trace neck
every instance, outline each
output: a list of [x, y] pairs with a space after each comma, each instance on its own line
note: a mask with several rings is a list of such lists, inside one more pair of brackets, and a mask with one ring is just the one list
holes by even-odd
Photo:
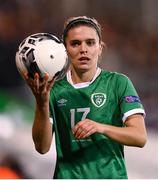
[[90, 82], [92, 80], [96, 73], [97, 69], [96, 67], [95, 69], [94, 69], [90, 71], [80, 72], [76, 71], [73, 69], [71, 69], [71, 77], [74, 85], [75, 84], [76, 84], [84, 82]]

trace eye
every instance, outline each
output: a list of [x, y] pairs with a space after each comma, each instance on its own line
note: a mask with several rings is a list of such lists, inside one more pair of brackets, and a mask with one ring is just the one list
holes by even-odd
[[96, 41], [94, 39], [90, 39], [86, 41], [86, 43], [88, 46], [92, 46], [96, 44]]
[[80, 45], [81, 43], [81, 42], [77, 40], [72, 40], [74, 41], [70, 41], [72, 42], [70, 43], [72, 47], [76, 47]]

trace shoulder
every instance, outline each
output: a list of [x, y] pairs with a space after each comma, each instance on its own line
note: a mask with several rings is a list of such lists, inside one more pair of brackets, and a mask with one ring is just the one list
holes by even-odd
[[115, 72], [103, 70], [102, 71], [100, 79], [102, 82], [102, 84], [108, 84], [110, 88], [115, 90], [116, 91], [122, 91], [127, 88], [132, 88], [134, 87], [132, 82], [129, 78], [129, 77], [124, 74], [117, 72]]
[[120, 81], [124, 82], [125, 81], [129, 81], [130, 80], [129, 77], [124, 74], [118, 72], [114, 72], [105, 70], [102, 70], [101, 76], [103, 77], [101, 78], [110, 79], [117, 82], [117, 81], [121, 82]]

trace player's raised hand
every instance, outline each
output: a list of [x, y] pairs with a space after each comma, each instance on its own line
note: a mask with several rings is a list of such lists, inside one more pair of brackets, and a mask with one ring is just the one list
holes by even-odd
[[49, 101], [49, 97], [50, 91], [52, 87], [53, 86], [55, 81], [55, 77], [50, 81], [48, 81], [49, 77], [48, 74], [45, 74], [44, 78], [40, 78], [38, 73], [35, 73], [34, 78], [35, 79], [30, 78], [26, 72], [24, 75], [24, 78], [26, 82], [32, 91], [37, 101], [38, 102], [42, 103], [47, 102]]
[[86, 138], [93, 134], [97, 132], [100, 133], [101, 133], [102, 129], [102, 124], [101, 124], [89, 119], [85, 119], [77, 123], [73, 129], [73, 133], [76, 138], [79, 139]]

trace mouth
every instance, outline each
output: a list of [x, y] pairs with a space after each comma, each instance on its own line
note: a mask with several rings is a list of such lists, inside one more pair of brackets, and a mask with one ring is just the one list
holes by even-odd
[[79, 61], [84, 62], [86, 62], [90, 60], [90, 58], [86, 57], [83, 57], [79, 58]]

